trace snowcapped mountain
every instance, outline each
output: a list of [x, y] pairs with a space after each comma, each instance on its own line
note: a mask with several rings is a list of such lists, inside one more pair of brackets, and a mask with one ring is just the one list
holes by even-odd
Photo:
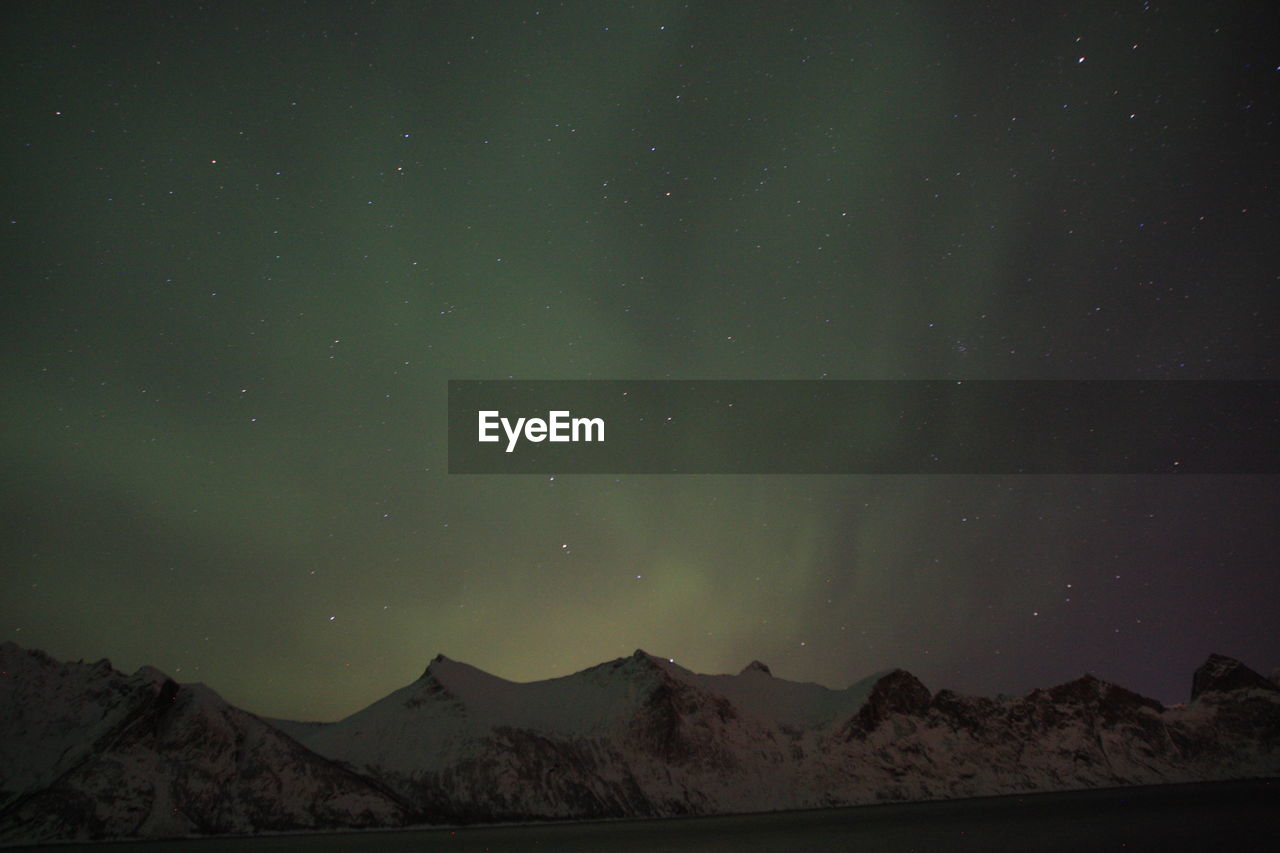
[[552, 817], [649, 816], [738, 812], [1280, 774], [1280, 688], [1237, 662], [1216, 656], [1196, 673], [1197, 694], [1190, 705], [1172, 708], [1089, 676], [1017, 699], [997, 700], [931, 692], [904, 670], [879, 674], [840, 691], [773, 678], [765, 666], [755, 662], [737, 675], [700, 675], [640, 651], [564, 678], [525, 684], [509, 682], [438, 656], [420, 679], [340, 722], [292, 731], [298, 739], [315, 751], [379, 779], [430, 815], [493, 820]]
[[5, 644], [0, 694], [0, 831], [8, 838], [178, 834], [311, 826], [397, 825], [411, 818], [448, 822], [729, 813], [1108, 786], [1280, 775], [1280, 687], [1232, 659], [1214, 655], [1194, 674], [1192, 702], [1172, 708], [1090, 676], [1018, 698], [997, 700], [930, 691], [905, 670], [882, 673], [840, 690], [778, 679], [756, 661], [736, 675], [701, 675], [642, 651], [565, 677], [530, 683], [514, 683], [438, 655], [419, 679], [341, 721], [327, 724], [261, 720], [227, 705], [203, 685], [177, 685], [152, 669], [127, 677], [104, 664], [57, 664], [44, 655]]
[[834, 692], [818, 686], [777, 682], [753, 669], [738, 676], [699, 676], [661, 658], [638, 652], [631, 657], [605, 663], [568, 677], [523, 684], [509, 682], [440, 656], [433, 660], [421, 678], [339, 723], [293, 732], [312, 749], [379, 779], [428, 812], [460, 818], [505, 819], [703, 813], [730, 810], [777, 808], [797, 768], [779, 726], [830, 716], [860, 703], [859, 688]]
[[251, 832], [257, 830], [399, 825], [407, 820], [412, 810], [380, 786], [313, 753], [253, 715], [231, 706], [203, 684], [177, 684], [156, 670], [145, 667], [130, 677], [114, 670], [105, 659], [94, 664], [57, 662], [43, 653], [0, 644], [0, 841], [24, 841]]

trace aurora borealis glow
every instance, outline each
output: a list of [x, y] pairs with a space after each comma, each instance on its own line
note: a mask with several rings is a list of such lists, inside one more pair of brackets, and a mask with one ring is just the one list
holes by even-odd
[[447, 379], [1276, 379], [1276, 146], [1280, 63], [1263, 3], [1067, 3], [1046, 11], [1012, 3], [371, 3], [347, 4], [34, 4], [5, 11], [4, 570], [0, 574], [0, 635], [64, 658], [108, 657], [125, 670], [149, 663], [260, 714], [332, 720], [414, 678], [437, 651], [516, 681], [561, 675], [641, 647], [699, 671], [734, 671], [759, 658], [781, 677], [842, 686], [883, 667], [905, 667], [934, 689], [1013, 693], [1091, 672], [1171, 702], [1186, 699], [1185, 675], [1214, 650], [1266, 670], [1280, 663], [1277, 491], [1274, 477], [457, 477], [444, 472]]

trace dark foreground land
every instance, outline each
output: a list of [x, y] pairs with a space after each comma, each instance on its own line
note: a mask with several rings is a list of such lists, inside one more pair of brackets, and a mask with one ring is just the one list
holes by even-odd
[[1073, 851], [1137, 850], [1168, 851], [1212, 850], [1223, 851], [1273, 850], [1280, 841], [1280, 779], [1143, 787], [722, 817], [298, 835], [7, 848], [12, 850], [89, 851], [96, 853], [277, 853], [281, 851], [489, 851], [495, 853], [530, 851], [629, 853], [703, 853], [771, 851], [827, 853], [831, 851]]

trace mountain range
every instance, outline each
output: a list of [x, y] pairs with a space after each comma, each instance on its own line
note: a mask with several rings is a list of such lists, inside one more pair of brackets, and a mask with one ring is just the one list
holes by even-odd
[[1170, 707], [1089, 675], [1016, 698], [991, 699], [930, 690], [903, 669], [880, 673], [841, 690], [776, 678], [758, 661], [734, 675], [703, 675], [642, 651], [561, 678], [525, 683], [507, 681], [441, 655], [413, 682], [339, 722], [317, 723], [261, 718], [231, 705], [203, 684], [180, 684], [148, 666], [128, 676], [105, 661], [68, 663], [7, 643], [0, 645], [0, 842], [181, 836], [484, 822], [722, 814], [1115, 786], [1280, 776], [1280, 686], [1231, 658], [1213, 654], [1193, 675], [1190, 702]]

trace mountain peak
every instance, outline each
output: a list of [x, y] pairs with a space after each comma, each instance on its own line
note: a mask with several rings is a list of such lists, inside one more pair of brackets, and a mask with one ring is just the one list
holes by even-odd
[[429, 662], [420, 679], [427, 679], [433, 677], [433, 668], [438, 668], [440, 665], [454, 662], [442, 653], [437, 653]]
[[654, 655], [647, 652], [642, 649], [637, 649], [628, 660], [644, 663], [664, 669], [675, 663], [674, 659], [658, 655]]
[[739, 675], [744, 675], [756, 672], [761, 673], [767, 676], [771, 676], [772, 674], [768, 666], [757, 660], [753, 660], [745, 667], [740, 671]]
[[1214, 653], [1194, 672], [1191, 696], [1193, 701], [1205, 692], [1228, 692], [1241, 689], [1259, 689], [1275, 691], [1280, 689], [1277, 685], [1246, 666], [1238, 660], [1224, 655]]
[[1126, 712], [1142, 708], [1158, 711], [1163, 711], [1163, 705], [1157, 701], [1100, 678], [1089, 672], [1076, 679], [1050, 688], [1041, 688], [1034, 691], [1030, 695], [1059, 706], [1073, 705], [1093, 707], [1116, 718]]
[[878, 675], [861, 709], [844, 727], [846, 738], [865, 737], [892, 715], [912, 715], [925, 713], [932, 699], [932, 694], [915, 676], [903, 669], [895, 669]]

